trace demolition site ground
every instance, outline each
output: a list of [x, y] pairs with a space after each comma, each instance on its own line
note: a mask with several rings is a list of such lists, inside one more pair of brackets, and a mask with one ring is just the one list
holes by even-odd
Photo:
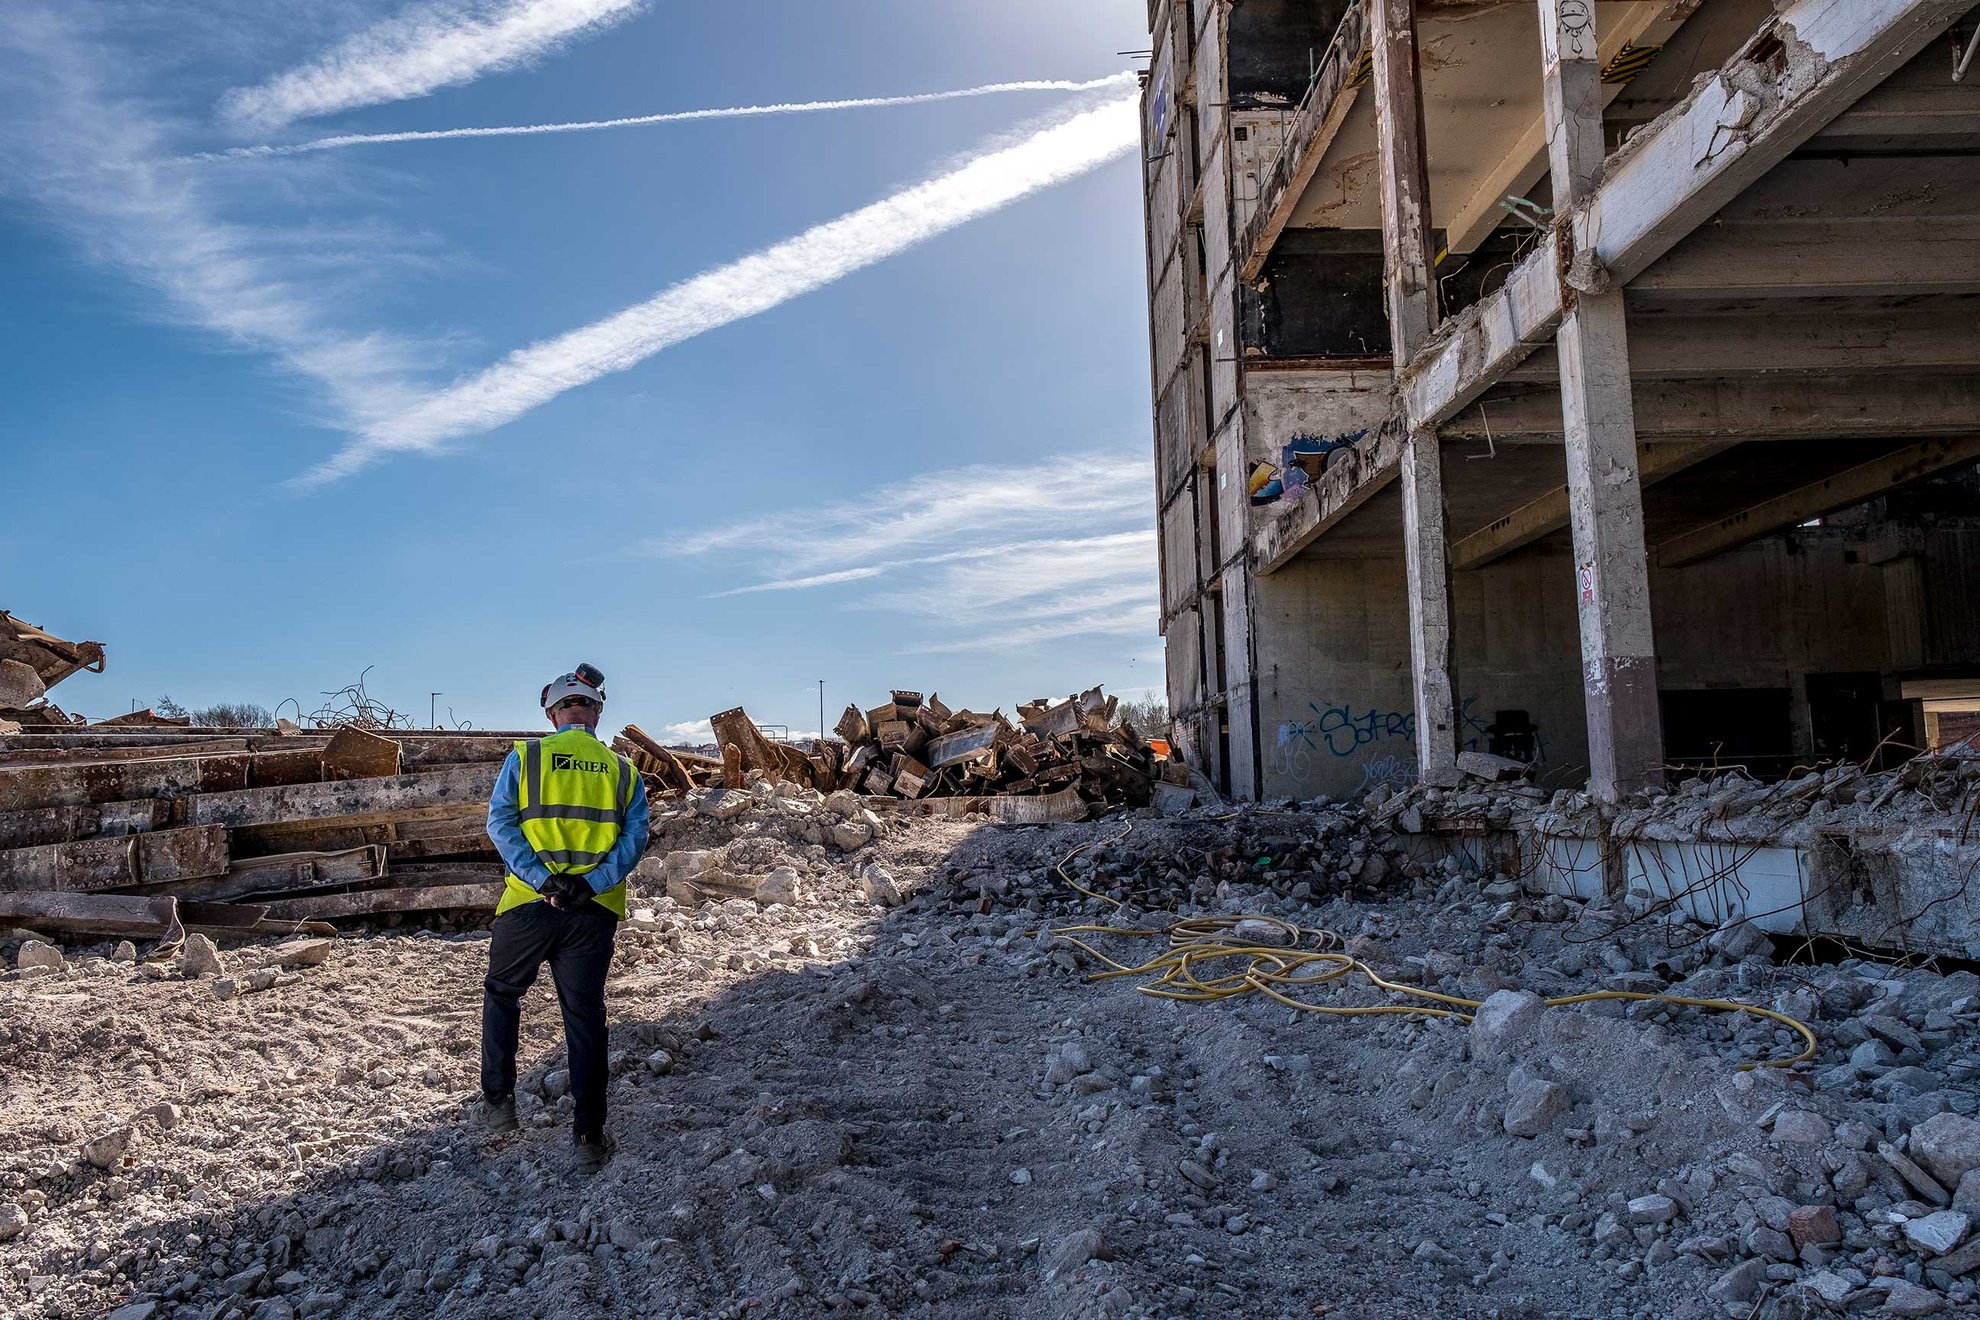
[[[777, 898], [694, 903], [636, 889], [610, 987], [614, 1156], [600, 1176], [572, 1168], [561, 1034], [546, 978], [526, 1001], [521, 1133], [489, 1138], [471, 1124], [486, 932], [444, 918], [307, 946], [193, 944], [176, 961], [132, 961], [131, 947], [0, 942], [12, 974], [0, 985], [0, 1314], [29, 1317], [941, 1316], [1621, 1317], [1973, 1314], [1980, 1125], [1971, 1120], [1980, 977], [1859, 961], [1793, 966], [1765, 936], [1523, 890], [1519, 882], [1424, 856], [1355, 807], [1020, 826], [942, 819], [887, 821], [874, 843], [848, 853], [810, 843], [773, 799], [734, 821], [685, 811], [657, 824], [654, 853], [703, 878], [786, 867]], [[1794, 1058], [1805, 1043], [1788, 1024], [1753, 1015], [1626, 1000], [1548, 1007], [1500, 993], [1476, 1020], [1376, 1014], [1327, 1017], [1251, 993], [1200, 1004], [1141, 994], [1052, 931], [1078, 924], [1161, 932], [1178, 915], [1251, 913], [1334, 933], [1351, 955], [1392, 983], [1480, 1001], [1511, 986], [1550, 996], [1651, 987], [1697, 998], [1736, 998], [1808, 1023], [1819, 1046], [1793, 1071], [1740, 1064]], [[1358, 974], [1283, 992], [1332, 1007], [1408, 1000]], [[1167, 941], [1122, 932], [1075, 936], [1125, 965], [1159, 955]]]

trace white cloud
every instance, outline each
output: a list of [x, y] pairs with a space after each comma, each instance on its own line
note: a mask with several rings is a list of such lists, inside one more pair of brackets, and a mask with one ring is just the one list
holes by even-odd
[[1138, 139], [1137, 97], [1116, 96], [1013, 144], [977, 156], [938, 177], [735, 262], [700, 275], [592, 325], [513, 352], [500, 363], [431, 396], [397, 416], [374, 426], [300, 479], [300, 485], [317, 485], [350, 475], [393, 452], [435, 452], [457, 439], [500, 426], [570, 390], [626, 368], [685, 340], [774, 308], [1050, 186], [1075, 178], [1127, 152]]
[[856, 109], [909, 106], [1019, 92], [1082, 92], [1134, 83], [1137, 76], [1130, 72], [1090, 81], [1034, 80], [998, 83], [941, 92], [700, 109], [603, 120], [336, 135], [292, 144], [259, 144], [188, 156], [189, 160], [259, 159], [297, 155], [361, 146], [572, 133], [710, 120], [804, 114]]
[[841, 503], [764, 515], [638, 547], [642, 555], [721, 561], [741, 572], [774, 564], [783, 574], [716, 592], [717, 597], [833, 588], [884, 577], [888, 589], [849, 599], [846, 607], [898, 615], [903, 622], [891, 629], [903, 654], [1024, 650], [1076, 637], [1153, 637], [1158, 630], [1156, 546], [1152, 528], [1151, 473], [1145, 455], [1074, 454], [1023, 467], [979, 466], [926, 474]]
[[659, 742], [668, 746], [701, 746], [714, 743], [715, 739], [710, 720], [704, 719], [671, 724], [661, 727], [654, 735]]
[[[87, 253], [158, 293], [161, 316], [215, 333], [235, 347], [269, 354], [287, 368], [318, 383], [329, 396], [329, 424], [357, 431], [397, 414], [418, 398], [411, 374], [425, 354], [419, 347], [384, 333], [350, 333], [335, 326], [341, 295], [330, 295], [300, 277], [311, 267], [297, 250], [297, 234], [229, 221], [225, 196], [165, 159], [173, 127], [137, 99], [130, 70], [113, 68], [48, 8], [25, 8], [0, 25], [0, 117], [9, 127], [0, 137], [0, 188], [19, 193]], [[390, 237], [376, 231], [316, 235], [316, 265], [340, 255], [360, 264], [389, 258]]]
[[800, 577], [760, 582], [712, 594], [710, 598], [716, 598], [776, 591], [800, 590], [875, 577], [884, 572], [884, 568], [877, 566], [862, 567]]
[[1024, 651], [1082, 636], [1149, 637], [1159, 629], [1159, 616], [1155, 603], [1151, 601], [1137, 607], [1080, 615], [1059, 623], [1032, 625], [1020, 628], [998, 628], [987, 632], [941, 641], [933, 641], [900, 648], [904, 654], [939, 654]]
[[582, 35], [597, 32], [624, 20], [643, 6], [642, 0], [436, 0], [360, 31], [318, 57], [254, 87], [234, 89], [221, 98], [222, 115], [239, 127], [266, 130], [304, 119], [360, 107], [402, 101], [528, 63]]

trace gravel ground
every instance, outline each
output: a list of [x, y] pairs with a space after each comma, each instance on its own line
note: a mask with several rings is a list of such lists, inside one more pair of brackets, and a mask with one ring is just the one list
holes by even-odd
[[[1382, 974], [1478, 999], [1516, 984], [1546, 993], [1656, 985], [1777, 1004], [1813, 1021], [1823, 1050], [1797, 1077], [1736, 1064], [1795, 1053], [1801, 1042], [1771, 1022], [1650, 1005], [1546, 1009], [1503, 993], [1479, 1022], [1304, 1015], [1256, 997], [1193, 1006], [1137, 995], [1130, 981], [1084, 982], [1089, 965], [1048, 931], [1070, 920], [1160, 924], [1166, 916], [1074, 900], [1049, 867], [1076, 844], [1111, 840], [1119, 823], [1017, 829], [938, 820], [886, 825], [878, 842], [848, 857], [804, 841], [788, 815], [661, 822], [658, 849], [718, 849], [732, 867], [800, 873], [797, 906], [636, 899], [611, 980], [614, 1159], [595, 1179], [572, 1169], [559, 1028], [546, 982], [524, 1005], [522, 1132], [491, 1141], [463, 1121], [476, 1072], [485, 932], [399, 929], [338, 940], [320, 965], [253, 974], [276, 955], [265, 945], [222, 949], [220, 968], [120, 962], [110, 945], [67, 948], [64, 966], [0, 981], [0, 1315], [30, 1317], [806, 1316], [842, 1312], [907, 1316], [1660, 1317], [1977, 1314], [1965, 1222], [1979, 1189], [1980, 1129], [1963, 1067], [1980, 1021], [1980, 980], [1862, 966], [1779, 968], [1766, 941], [1644, 920], [1417, 863], [1354, 812], [1181, 821], [1151, 818], [1075, 863], [1084, 884], [1191, 912], [1264, 912], [1336, 933]], [[1332, 987], [1314, 1002], [1393, 1003], [1366, 988]], [[1160, 946], [1102, 935], [1100, 947], [1136, 962]], [[32, 945], [0, 942], [9, 964], [49, 960]]]

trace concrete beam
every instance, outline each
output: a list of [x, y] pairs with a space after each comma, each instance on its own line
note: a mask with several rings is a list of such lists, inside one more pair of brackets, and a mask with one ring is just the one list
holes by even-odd
[[1743, 511], [1672, 538], [1657, 546], [1656, 561], [1660, 569], [1676, 568], [1699, 561], [1775, 531], [1871, 499], [1912, 481], [1980, 460], [1980, 436], [1925, 441], [1782, 494]]
[[[1910, 301], [1900, 309], [1823, 306], [1819, 311], [1798, 312], [1788, 306], [1760, 315], [1717, 312], [1642, 311], [1632, 292], [1630, 328], [1631, 374], [1640, 392], [1645, 382], [1663, 378], [1739, 378], [1800, 373], [1819, 375], [1861, 373], [1889, 369], [1912, 373], [1980, 371], [1980, 318], [1968, 304]], [[1556, 355], [1543, 348], [1505, 377], [1507, 382], [1555, 383], [1558, 371]]]
[[[1436, 342], [1412, 358], [1399, 376], [1413, 426], [1438, 426], [1476, 398], [1550, 335], [1565, 309], [1566, 293], [1628, 283], [1855, 101], [1907, 62], [1970, 7], [1970, 0], [1786, 0], [1758, 36], [1717, 73], [1698, 84], [1684, 102], [1606, 163], [1604, 183], [1555, 227], [1570, 256], [1545, 243], [1516, 268], [1502, 288], [1441, 328]], [[1562, 288], [1563, 267], [1572, 268], [1573, 290]]]
[[1970, 215], [1894, 216], [1799, 220], [1721, 221], [1693, 235], [1633, 280], [1630, 293], [1653, 295], [1658, 301], [1901, 296], [1980, 293], [1980, 213]]
[[[1697, 379], [1675, 378], [1636, 382], [1633, 395], [1636, 438], [1641, 442], [1716, 439], [1731, 441], [1877, 440], [1959, 435], [1972, 431], [1980, 414], [1980, 374], [1951, 372], [1910, 376], [1887, 372], [1873, 376], [1789, 376]], [[1559, 393], [1549, 387], [1516, 385], [1476, 405], [1440, 429], [1446, 440], [1485, 444], [1558, 444], [1566, 434]]]
[[1348, 9], [1326, 52], [1321, 65], [1291, 123], [1286, 142], [1268, 175], [1261, 181], [1258, 202], [1237, 244], [1240, 279], [1247, 284], [1256, 281], [1354, 103], [1358, 92], [1352, 76], [1368, 46], [1368, 24], [1359, 5]]
[[[1458, 540], [1451, 551], [1454, 571], [1478, 569], [1514, 551], [1570, 526], [1570, 505], [1568, 489], [1565, 484], [1525, 504]], [[1725, 443], [1680, 443], [1643, 446], [1638, 453], [1638, 481], [1643, 489], [1733, 447]]]

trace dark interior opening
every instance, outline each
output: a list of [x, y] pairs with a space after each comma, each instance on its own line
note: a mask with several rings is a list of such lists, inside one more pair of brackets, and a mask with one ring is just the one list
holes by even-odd
[[1790, 689], [1783, 687], [1691, 690], [1664, 690], [1660, 697], [1667, 760], [1682, 773], [1743, 767], [1756, 779], [1780, 779], [1795, 766]]
[[1231, 7], [1228, 16], [1228, 91], [1233, 109], [1254, 109], [1299, 103], [1314, 71], [1319, 67], [1350, 0], [1246, 0]]

